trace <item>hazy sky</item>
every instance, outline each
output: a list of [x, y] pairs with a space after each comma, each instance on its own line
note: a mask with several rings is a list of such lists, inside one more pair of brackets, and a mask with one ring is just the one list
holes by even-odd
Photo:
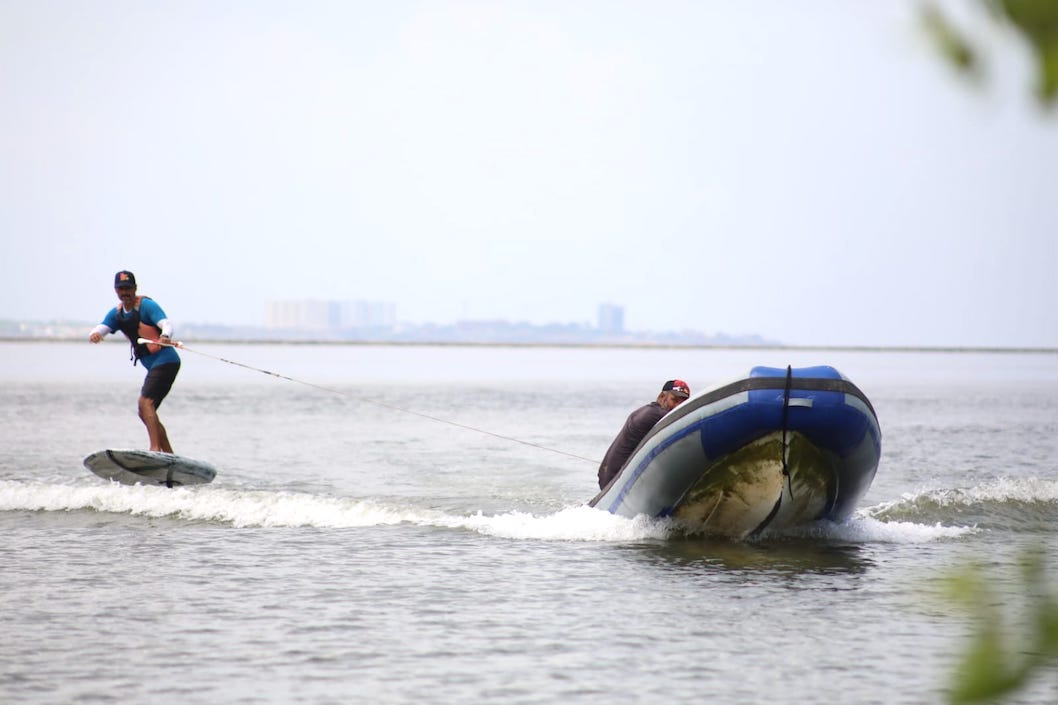
[[[393, 300], [399, 320], [449, 322], [461, 318], [594, 323], [600, 302], [622, 304], [629, 329], [753, 333], [792, 344], [1058, 346], [1058, 109], [1048, 116], [1034, 103], [1028, 53], [1012, 38], [989, 33], [994, 80], [981, 89], [964, 84], [937, 58], [918, 28], [916, 2], [627, 2], [599, 0], [511, 2], [113, 1], [0, 0], [0, 318], [98, 320], [114, 303], [113, 272], [128, 267], [176, 323], [263, 323], [266, 300], [304, 298]], [[958, 3], [968, 24], [982, 16], [976, 4]]]

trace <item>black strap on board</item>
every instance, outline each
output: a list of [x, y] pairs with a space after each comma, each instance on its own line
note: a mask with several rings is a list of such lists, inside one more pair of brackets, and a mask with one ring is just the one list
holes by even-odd
[[[781, 426], [782, 430], [781, 443], [781, 453], [782, 473], [788, 485], [792, 498], [792, 482], [788, 464], [787, 442], [788, 413], [792, 384], [792, 366], [788, 364], [785, 382]], [[750, 534], [757, 535], [768, 526], [780, 510], [782, 501], [782, 489], [772, 509], [767, 516]]]
[[788, 466], [787, 449], [788, 413], [792, 382], [792, 366], [788, 365], [787, 370], [784, 392], [784, 396], [782, 412], [782, 471], [784, 476], [788, 478], [790, 475]]

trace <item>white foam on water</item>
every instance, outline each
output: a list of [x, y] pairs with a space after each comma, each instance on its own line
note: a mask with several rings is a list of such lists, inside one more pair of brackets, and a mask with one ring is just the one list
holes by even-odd
[[898, 520], [954, 522], [980, 522], [986, 525], [1022, 526], [1049, 525], [1058, 512], [1058, 481], [1038, 478], [995, 478], [978, 485], [965, 488], [928, 488], [902, 494], [899, 499], [875, 505], [861, 511], [860, 515], [883, 520]]
[[1043, 504], [1058, 503], [1058, 481], [1036, 478], [1008, 478], [1000, 477], [980, 485], [964, 489], [950, 490], [934, 490], [926, 493], [935, 502], [952, 505], [959, 504], [973, 505], [983, 503], [1008, 502], [1019, 502], [1027, 504]]
[[837, 523], [824, 521], [818, 522], [808, 527], [786, 533], [790, 535], [848, 541], [859, 543], [894, 543], [917, 544], [962, 537], [975, 532], [975, 527], [959, 526], [944, 526], [939, 523], [927, 524], [903, 521], [881, 521], [869, 515], [866, 510], [862, 510], [845, 522]]
[[628, 519], [586, 506], [569, 507], [552, 514], [538, 515], [515, 511], [491, 516], [480, 513], [460, 515], [412, 506], [396, 506], [369, 499], [346, 498], [304, 493], [257, 490], [235, 490], [201, 487], [168, 489], [163, 487], [109, 483], [90, 486], [11, 481], [0, 481], [0, 510], [49, 511], [70, 511], [85, 510], [159, 518], [166, 517], [189, 521], [221, 522], [237, 527], [292, 527], [347, 528], [407, 524], [463, 529], [503, 538], [578, 541], [625, 541], [667, 537], [670, 531], [668, 522], [641, 517]]
[[672, 534], [671, 522], [641, 516], [631, 519], [614, 515], [608, 512], [584, 505], [580, 505], [563, 509], [553, 514], [537, 515], [521, 512], [512, 512], [491, 516], [479, 513], [469, 517], [456, 519], [451, 525], [474, 530], [483, 534], [505, 538], [568, 541], [612, 541], [623, 542], [648, 539], [664, 539]]
[[369, 501], [289, 492], [227, 490], [201, 487], [168, 489], [160, 486], [124, 485], [112, 482], [95, 486], [86, 486], [0, 481], [0, 510], [57, 511], [90, 510], [150, 517], [169, 517], [192, 521], [224, 522], [236, 527], [288, 527], [307, 526], [338, 528], [387, 525], [423, 519], [421, 510], [393, 508]]
[[[218, 522], [237, 527], [293, 527], [348, 528], [408, 524], [467, 530], [501, 538], [558, 541], [622, 542], [665, 539], [678, 531], [670, 521], [642, 516], [630, 519], [583, 505], [568, 507], [553, 513], [539, 515], [518, 511], [489, 515], [479, 512], [463, 515], [369, 499], [341, 497], [284, 491], [240, 490], [206, 487], [172, 488], [111, 483], [87, 485], [10, 481], [0, 481], [0, 510], [51, 511], [85, 510], [159, 518], [166, 517], [188, 521]], [[781, 535], [869, 543], [921, 543], [958, 538], [977, 531], [973, 526], [946, 526], [934, 521], [885, 521], [875, 517], [896, 504], [913, 503], [920, 495], [912, 495], [895, 502], [862, 509], [843, 523], [819, 522]], [[1033, 480], [999, 481], [963, 492], [950, 501], [974, 502], [1003, 500], [1040, 501], [1041, 496], [1058, 498], [1058, 482]]]

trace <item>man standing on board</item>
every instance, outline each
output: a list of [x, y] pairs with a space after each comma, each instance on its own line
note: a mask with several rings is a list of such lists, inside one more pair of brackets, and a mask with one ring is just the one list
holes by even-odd
[[608, 449], [598, 471], [598, 478], [600, 489], [604, 489], [619, 472], [641, 441], [660, 419], [690, 396], [689, 387], [683, 380], [676, 379], [665, 382], [656, 400], [636, 410], [629, 415], [624, 425]]
[[[101, 323], [90, 332], [89, 339], [91, 343], [98, 343], [107, 335], [118, 330], [124, 333], [131, 343], [133, 364], [141, 361], [147, 372], [138, 402], [138, 413], [148, 432], [151, 451], [173, 453], [165, 428], [158, 417], [157, 410], [173, 385], [180, 367], [180, 359], [171, 340], [172, 325], [159, 305], [147, 296], [137, 296], [137, 283], [132, 271], [122, 270], [115, 275], [114, 286], [120, 304], [108, 312]], [[137, 342], [141, 337], [161, 344]]]

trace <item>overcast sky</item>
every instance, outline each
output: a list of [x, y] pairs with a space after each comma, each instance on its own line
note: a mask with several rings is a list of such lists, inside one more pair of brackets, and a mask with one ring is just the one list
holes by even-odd
[[[98, 321], [115, 302], [113, 272], [128, 267], [176, 323], [262, 324], [269, 299], [393, 300], [399, 320], [449, 322], [461, 318], [594, 323], [600, 302], [621, 304], [631, 329], [750, 333], [792, 344], [1058, 346], [1058, 109], [1048, 116], [1034, 103], [1029, 55], [1014, 38], [987, 32], [993, 80], [977, 89], [959, 80], [920, 35], [916, 2], [626, 2], [603, 0], [510, 2], [110, 1], [0, 0], [0, 319]], [[959, 2], [964, 20], [979, 29], [979, 5]]]

